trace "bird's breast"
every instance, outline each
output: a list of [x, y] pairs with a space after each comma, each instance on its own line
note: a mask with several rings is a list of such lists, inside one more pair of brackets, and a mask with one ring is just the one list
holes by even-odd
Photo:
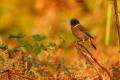
[[75, 27], [71, 28], [72, 31], [75, 36], [76, 37], [80, 40], [86, 40], [87, 38], [87, 36], [81, 31], [80, 31], [79, 27]]

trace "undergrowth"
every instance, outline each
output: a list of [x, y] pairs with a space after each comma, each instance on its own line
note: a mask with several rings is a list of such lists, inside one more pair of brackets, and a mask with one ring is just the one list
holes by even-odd
[[[99, 76], [92, 65], [90, 63], [86, 62], [84, 64], [75, 62], [73, 63], [68, 63], [64, 57], [60, 59], [58, 57], [56, 54], [57, 53], [64, 50], [67, 47], [64, 39], [62, 38], [58, 38], [60, 39], [60, 43], [55, 43], [55, 42], [50, 40], [45, 36], [39, 35], [39, 34], [31, 36], [26, 36], [21, 33], [17, 34], [19, 35], [9, 35], [9, 37], [6, 42], [3, 42], [0, 46], [0, 80], [99, 80]], [[117, 76], [119, 72], [115, 70], [119, 70], [119, 68], [115, 68], [117, 67], [113, 68], [113, 78], [116, 78], [116, 74]], [[45, 55], [41, 57], [40, 55]]]

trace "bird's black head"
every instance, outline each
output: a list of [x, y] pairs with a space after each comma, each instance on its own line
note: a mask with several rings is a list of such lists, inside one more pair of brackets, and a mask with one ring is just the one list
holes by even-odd
[[73, 27], [77, 25], [78, 23], [79, 25], [79, 21], [78, 20], [74, 18], [75, 19], [71, 19], [71, 27]]

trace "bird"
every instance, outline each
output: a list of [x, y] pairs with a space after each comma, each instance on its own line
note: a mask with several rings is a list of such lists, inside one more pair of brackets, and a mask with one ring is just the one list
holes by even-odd
[[71, 26], [71, 29], [74, 36], [80, 41], [85, 41], [91, 44], [94, 49], [96, 50], [97, 49], [95, 45], [94, 46], [93, 41], [94, 37], [90, 35], [88, 31], [84, 26], [80, 24], [79, 20], [75, 18], [73, 18], [73, 20], [72, 18], [70, 22]]

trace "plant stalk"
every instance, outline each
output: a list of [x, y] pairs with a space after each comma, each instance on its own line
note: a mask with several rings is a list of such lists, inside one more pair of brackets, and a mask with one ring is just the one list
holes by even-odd
[[112, 1], [108, 1], [108, 5], [107, 16], [106, 29], [105, 41], [105, 45], [108, 46], [110, 42], [110, 32], [111, 22], [112, 18], [111, 20], [112, 16], [112, 8], [113, 4], [112, 6]]
[[117, 30], [118, 34], [118, 42], [119, 52], [120, 50], [120, 46], [119, 48], [120, 44], [120, 31], [119, 24], [118, 11], [117, 0], [114, 0], [114, 7], [115, 13], [116, 25]]

